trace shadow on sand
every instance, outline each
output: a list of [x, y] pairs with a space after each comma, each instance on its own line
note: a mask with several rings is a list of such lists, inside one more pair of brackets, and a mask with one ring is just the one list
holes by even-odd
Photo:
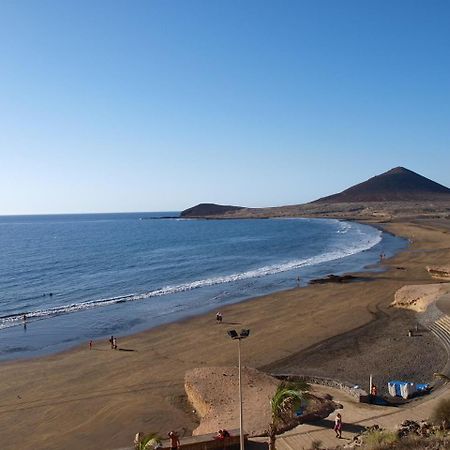
[[[363, 432], [366, 428], [366, 427], [360, 425], [348, 423], [343, 423], [342, 428], [342, 432], [359, 433]], [[319, 426], [330, 429], [330, 432], [332, 432], [334, 427], [334, 421], [329, 419], [323, 419], [312, 422], [312, 424]]]

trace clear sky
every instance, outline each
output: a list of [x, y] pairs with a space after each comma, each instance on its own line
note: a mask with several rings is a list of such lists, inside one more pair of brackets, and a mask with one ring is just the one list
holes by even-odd
[[396, 166], [403, 166], [450, 187], [450, 0], [308, 0], [147, 0], [143, 1], [53, 0], [0, 0], [0, 214], [181, 210], [202, 201], [249, 206], [266, 206], [301, 203], [336, 192]]

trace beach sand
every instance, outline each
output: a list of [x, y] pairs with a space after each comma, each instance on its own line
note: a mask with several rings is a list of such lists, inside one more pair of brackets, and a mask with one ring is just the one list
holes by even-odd
[[215, 312], [154, 329], [134, 336], [119, 338], [119, 350], [111, 350], [108, 341], [95, 342], [93, 350], [89, 350], [88, 345], [53, 356], [0, 364], [0, 447], [4, 450], [20, 448], [71, 450], [110, 449], [131, 446], [136, 431], [157, 432], [164, 436], [171, 428], [189, 436], [199, 423], [187, 401], [183, 386], [185, 371], [196, 367], [237, 365], [237, 345], [225, 333], [230, 328], [251, 328], [251, 336], [242, 343], [242, 359], [244, 365], [275, 372], [312, 373], [357, 383], [373, 369], [382, 381], [392, 373], [401, 373], [407, 376], [426, 377], [443, 366], [446, 358], [445, 352], [430, 333], [400, 343], [410, 345], [408, 351], [387, 357], [395, 340], [404, 338], [408, 324], [415, 322], [414, 313], [389, 308], [396, 290], [407, 284], [435, 283], [424, 267], [431, 264], [447, 264], [450, 260], [450, 221], [431, 220], [385, 224], [387, 230], [413, 240], [409, 249], [382, 263], [388, 269], [384, 272], [363, 274], [365, 280], [342, 284], [333, 283], [304, 287], [269, 295], [223, 308], [224, 320], [221, 325], [215, 323]]

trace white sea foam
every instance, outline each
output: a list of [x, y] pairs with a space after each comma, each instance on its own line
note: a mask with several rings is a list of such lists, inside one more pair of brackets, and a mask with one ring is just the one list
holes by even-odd
[[339, 222], [339, 228], [337, 232], [337, 233], [341, 234], [345, 234], [352, 229], [352, 225], [350, 223], [346, 222]]
[[[29, 320], [36, 320], [120, 303], [144, 300], [150, 298], [157, 297], [189, 291], [200, 288], [263, 277], [335, 260], [356, 254], [369, 249], [381, 241], [382, 233], [378, 231], [370, 236], [366, 234], [358, 226], [357, 231], [361, 236], [361, 240], [349, 246], [304, 259], [299, 259], [272, 265], [265, 266], [243, 272], [214, 277], [175, 285], [170, 285], [144, 293], [138, 293], [115, 297], [93, 300], [45, 309], [26, 312], [8, 316], [0, 317], [0, 329], [11, 327], [22, 323], [24, 313]], [[341, 222], [337, 233], [347, 233], [354, 225], [347, 222]]]

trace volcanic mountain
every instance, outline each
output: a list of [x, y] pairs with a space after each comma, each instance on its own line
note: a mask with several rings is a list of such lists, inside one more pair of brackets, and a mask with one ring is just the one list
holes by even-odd
[[374, 202], [433, 201], [446, 200], [450, 200], [450, 189], [414, 172], [402, 167], [397, 167], [386, 172], [380, 175], [375, 176], [366, 181], [348, 188], [340, 193], [321, 198], [311, 203], [341, 203]]

